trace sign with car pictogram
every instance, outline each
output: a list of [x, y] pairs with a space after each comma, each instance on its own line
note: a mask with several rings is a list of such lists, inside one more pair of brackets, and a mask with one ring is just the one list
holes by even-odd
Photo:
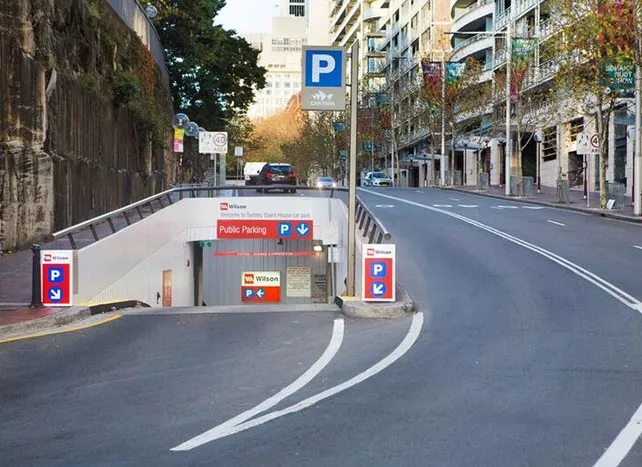
[[395, 265], [396, 254], [395, 245], [368, 244], [363, 246], [362, 253], [362, 301], [394, 302], [396, 299], [395, 287], [396, 289], [396, 263]]
[[41, 264], [40, 262], [42, 304], [48, 307], [68, 307], [73, 306], [73, 251], [69, 250], [47, 250], [41, 252]]

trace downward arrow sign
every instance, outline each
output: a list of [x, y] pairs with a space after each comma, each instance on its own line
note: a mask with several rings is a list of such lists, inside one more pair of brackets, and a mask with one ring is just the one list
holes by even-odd
[[309, 231], [309, 227], [305, 224], [299, 224], [297, 227], [297, 231], [300, 236], [306, 236]]
[[372, 287], [373, 294], [376, 295], [383, 295], [384, 293], [385, 286], [381, 283], [375, 283]]

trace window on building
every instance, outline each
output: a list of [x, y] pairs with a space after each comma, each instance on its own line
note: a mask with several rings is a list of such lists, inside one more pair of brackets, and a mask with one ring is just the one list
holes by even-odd
[[577, 140], [577, 136], [578, 134], [583, 132], [584, 128], [584, 122], [583, 118], [579, 118], [579, 119], [572, 120], [569, 124], [569, 131], [571, 143]]
[[542, 150], [542, 157], [544, 161], [549, 161], [557, 159], [557, 128], [555, 126], [544, 129], [543, 133]]

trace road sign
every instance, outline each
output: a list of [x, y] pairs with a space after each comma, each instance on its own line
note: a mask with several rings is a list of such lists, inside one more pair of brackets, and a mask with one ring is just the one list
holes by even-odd
[[286, 203], [276, 205], [271, 199], [257, 198], [232, 198], [228, 200], [222, 199], [218, 205], [216, 232], [218, 239], [274, 239], [309, 240], [314, 239], [314, 232], [312, 216], [312, 205], [309, 200], [300, 199], [290, 200]]
[[584, 132], [577, 135], [577, 146], [576, 151], [578, 155], [599, 154], [600, 152], [599, 135], [596, 133], [588, 133]]
[[367, 245], [363, 245], [362, 254], [362, 301], [379, 301], [394, 302], [396, 298], [395, 287], [396, 289], [395, 252], [395, 245], [388, 245], [371, 244]]
[[242, 273], [241, 297], [243, 302], [265, 303], [268, 302], [280, 302], [281, 290], [280, 272], [276, 271], [266, 272], [260, 272], [250, 271]]
[[227, 154], [228, 150], [228, 136], [227, 132], [199, 132], [199, 153], [206, 154]]
[[243, 152], [244, 150], [242, 146], [236, 146], [234, 152], [236, 157], [241, 157], [243, 156]]
[[41, 285], [42, 301], [45, 306], [52, 307], [66, 307], [73, 306], [73, 251], [69, 250], [48, 250], [41, 252]]
[[303, 46], [302, 68], [303, 72], [301, 96], [301, 110], [332, 111], [345, 110], [345, 85], [346, 55], [344, 47], [312, 46]]

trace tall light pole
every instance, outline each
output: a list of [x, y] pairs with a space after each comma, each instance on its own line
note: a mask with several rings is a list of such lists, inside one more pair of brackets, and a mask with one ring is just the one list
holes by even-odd
[[348, 251], [347, 296], [355, 296], [355, 277], [356, 255], [356, 184], [357, 152], [357, 125], [358, 85], [359, 53], [359, 42], [357, 39], [354, 43], [351, 49], [351, 69], [350, 92], [351, 112], [349, 170], [349, 196]]
[[633, 157], [633, 184], [632, 189], [634, 209], [634, 215], [641, 216], [642, 214], [642, 118], [641, 114], [642, 110], [642, 71], [640, 65], [642, 58], [642, 37], [640, 37], [640, 30], [642, 26], [642, 21], [640, 9], [640, 0], [635, 0], [636, 22], [636, 39], [637, 43], [635, 87], [635, 128], [636, 132], [635, 145], [635, 149]]

